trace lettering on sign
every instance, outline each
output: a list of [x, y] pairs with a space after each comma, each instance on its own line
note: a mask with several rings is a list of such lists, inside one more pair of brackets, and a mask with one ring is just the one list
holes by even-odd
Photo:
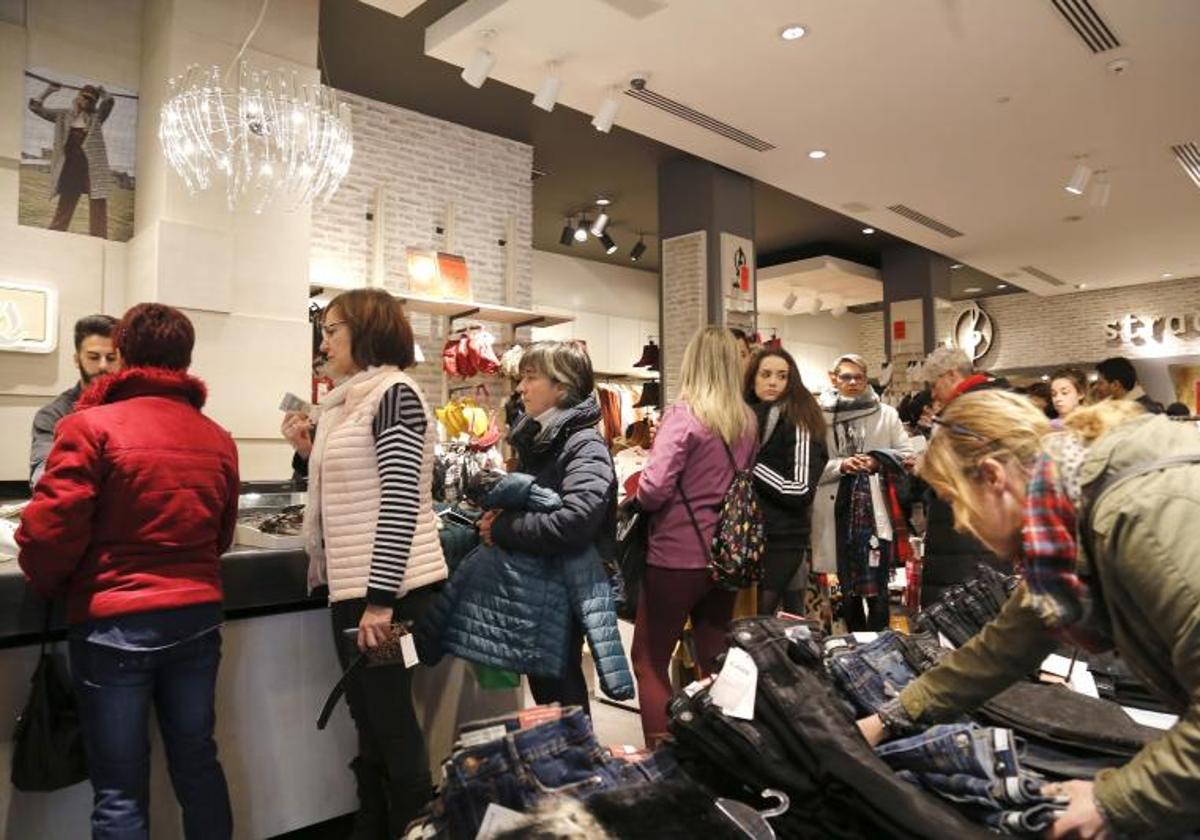
[[973, 361], [977, 361], [987, 354], [993, 344], [995, 333], [994, 325], [989, 315], [979, 307], [972, 305], [962, 311], [956, 319], [953, 336], [954, 344], [966, 352]]
[[1131, 314], [1105, 325], [1106, 343], [1109, 346], [1129, 345], [1138, 347], [1145, 346], [1152, 342], [1161, 344], [1169, 338], [1184, 340], [1200, 339], [1200, 310], [1189, 313], [1178, 313], [1150, 317]]

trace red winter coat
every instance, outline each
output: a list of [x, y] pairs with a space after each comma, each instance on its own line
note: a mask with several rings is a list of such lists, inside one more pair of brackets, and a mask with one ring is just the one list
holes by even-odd
[[24, 514], [16, 538], [20, 548], [19, 562], [30, 583], [45, 597], [66, 594], [68, 623], [221, 601], [220, 556], [231, 544], [236, 523], [239, 483], [236, 448], [228, 432], [200, 412], [207, 394], [203, 382], [182, 372], [156, 368], [130, 368], [98, 380], [82, 394], [75, 411], [60, 421], [45, 471]]

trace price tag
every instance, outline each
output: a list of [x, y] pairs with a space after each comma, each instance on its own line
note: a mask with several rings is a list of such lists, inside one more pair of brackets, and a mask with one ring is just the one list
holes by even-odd
[[406, 668], [412, 668], [419, 663], [419, 658], [413, 637], [411, 633], [405, 633], [400, 639], [402, 655], [404, 662]]
[[722, 669], [713, 685], [710, 696], [714, 703], [730, 716], [746, 720], [753, 720], [757, 683], [757, 668], [751, 656], [740, 648], [731, 648], [728, 652]]

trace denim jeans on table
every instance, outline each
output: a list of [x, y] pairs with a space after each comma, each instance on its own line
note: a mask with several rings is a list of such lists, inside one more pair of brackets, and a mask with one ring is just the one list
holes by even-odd
[[218, 759], [213, 733], [215, 722], [215, 684], [220, 659], [221, 631], [213, 630], [195, 638], [160, 650], [123, 650], [72, 637], [70, 644], [71, 671], [78, 699], [91, 780], [94, 790], [93, 837], [99, 840], [131, 840], [149, 837], [148, 812], [150, 772], [148, 725], [151, 703], [157, 714], [173, 786], [183, 812], [184, 831], [188, 840], [217, 840], [232, 836], [232, 817], [225, 777]]
[[600, 791], [657, 780], [674, 770], [669, 756], [661, 753], [640, 762], [629, 762], [614, 758], [596, 742], [589, 717], [579, 707], [564, 709], [561, 718], [520, 730], [517, 715], [471, 725], [467, 732], [491, 729], [497, 735], [493, 740], [458, 750], [444, 765], [445, 787], [432, 807], [432, 821], [441, 833], [453, 837], [474, 837], [489, 805], [493, 803], [518, 811], [525, 811], [546, 796], [561, 794], [583, 799]]
[[906, 658], [904, 649], [893, 632], [886, 631], [873, 641], [844, 649], [834, 648], [829, 656], [827, 669], [844, 697], [852, 702], [860, 715], [873, 714], [881, 706], [898, 695], [899, 691], [917, 676]]
[[1008, 730], [975, 727], [969, 724], [945, 724], [931, 727], [920, 734], [882, 744], [876, 748], [876, 754], [894, 769], [946, 774], [967, 774], [992, 782], [1004, 778], [1017, 776], [1020, 768], [1013, 736]]

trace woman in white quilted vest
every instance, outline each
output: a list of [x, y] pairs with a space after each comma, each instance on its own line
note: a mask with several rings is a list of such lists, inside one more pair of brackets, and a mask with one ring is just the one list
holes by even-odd
[[[284, 432], [302, 457], [308, 449], [309, 491], [304, 523], [311, 589], [328, 586], [335, 646], [344, 669], [359, 652], [376, 647], [391, 636], [393, 622], [415, 621], [433, 600], [429, 586], [448, 577], [433, 513], [431, 492], [435, 431], [429, 408], [416, 383], [402, 371], [414, 363], [414, 337], [400, 302], [380, 289], [356, 289], [337, 296], [324, 311], [322, 351], [328, 359], [328, 371], [340, 384], [321, 401], [314, 439], [308, 420], [298, 415], [285, 419]], [[425, 741], [412, 704], [410, 670], [399, 664], [357, 669], [345, 693], [359, 736], [359, 755], [351, 762], [361, 802], [353, 837], [396, 837], [432, 794]]]

